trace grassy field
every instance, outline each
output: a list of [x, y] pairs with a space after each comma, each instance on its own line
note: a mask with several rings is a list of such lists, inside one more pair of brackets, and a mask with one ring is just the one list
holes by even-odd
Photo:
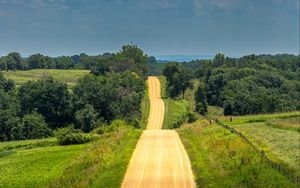
[[300, 116], [296, 117], [294, 117], [282, 119], [273, 119], [266, 121], [266, 123], [265, 124], [272, 127], [282, 129], [291, 130], [300, 132]]
[[[230, 125], [240, 124], [249, 123], [259, 122], [263, 122], [267, 121], [271, 119], [282, 119], [294, 117], [298, 117], [300, 116], [300, 112], [298, 111], [294, 111], [296, 112], [288, 112], [269, 114], [261, 114], [255, 115], [237, 116], [225, 116], [222, 118], [219, 119], [225, 123], [225, 124]], [[230, 118], [232, 118], [232, 121], [230, 121]]]
[[88, 187], [99, 187], [116, 188], [120, 186], [124, 176], [131, 156], [137, 142], [141, 134], [142, 130], [135, 129], [128, 127], [119, 127], [118, 129], [100, 136], [98, 140], [90, 143], [80, 145], [58, 146], [55, 138], [22, 141], [4, 142], [0, 142], [0, 187], [10, 188], [11, 187]]
[[52, 137], [54, 138], [39, 139], [27, 140], [18, 141], [0, 142], [0, 152], [16, 149], [25, 149], [37, 147], [43, 146], [48, 145], [46, 146], [52, 145], [56, 145], [56, 138]]
[[[63, 175], [64, 168], [68, 165], [71, 160], [77, 157], [89, 144], [82, 145], [62, 146], [56, 146], [56, 140], [52, 138], [53, 139], [39, 140], [16, 141], [12, 142], [1, 142], [1, 148], [5, 151], [0, 152], [5, 155], [0, 156], [0, 187], [42, 187], [46, 185], [49, 181], [53, 179]], [[49, 142], [53, 144], [52, 146], [47, 145]]]
[[35, 81], [47, 77], [51, 76], [55, 79], [59, 80], [67, 84], [68, 88], [72, 88], [76, 84], [78, 79], [83, 77], [91, 71], [87, 70], [69, 70], [49, 69], [32, 69], [34, 70], [22, 71], [3, 71], [4, 76], [9, 79], [11, 79], [15, 81], [17, 87], [29, 81]]
[[66, 188], [70, 187], [96, 187], [115, 188], [119, 188], [121, 184], [125, 174], [131, 156], [139, 138], [142, 132], [142, 130], [135, 129], [122, 127], [115, 131], [110, 133], [103, 136], [90, 147], [75, 160], [71, 162], [63, 172], [64, 176], [59, 177], [51, 182], [48, 187], [62, 187]]
[[300, 176], [300, 143], [300, 134], [296, 131], [280, 129], [269, 126], [264, 122], [254, 123], [233, 125], [231, 126], [240, 132], [245, 136], [258, 148], [265, 151], [266, 155], [273, 161], [278, 163], [283, 164], [293, 170]]
[[260, 163], [260, 155], [253, 150], [249, 145], [236, 135], [218, 125], [211, 125], [205, 120], [199, 120], [193, 124], [183, 126], [177, 130], [186, 149], [190, 158], [195, 179], [198, 187], [298, 187], [290, 182], [285, 177], [265, 163]]

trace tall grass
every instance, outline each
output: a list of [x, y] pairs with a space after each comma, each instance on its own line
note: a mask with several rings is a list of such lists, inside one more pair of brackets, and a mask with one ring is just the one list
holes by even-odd
[[248, 144], [243, 141], [240, 137], [221, 127], [216, 125], [210, 125], [206, 120], [201, 120], [191, 125], [186, 125], [177, 130], [188, 153], [191, 161], [192, 167], [196, 181], [198, 187], [297, 187], [297, 186], [289, 182], [287, 178], [268, 165], [260, 162], [260, 155], [253, 150]]

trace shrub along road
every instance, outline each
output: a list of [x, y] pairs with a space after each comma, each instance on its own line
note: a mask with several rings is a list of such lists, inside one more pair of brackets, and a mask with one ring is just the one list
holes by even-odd
[[123, 188], [146, 187], [178, 187], [182, 188], [187, 187], [194, 187], [196, 186], [194, 181], [190, 163], [188, 156], [183, 146], [177, 133], [172, 130], [160, 130], [162, 126], [164, 117], [164, 104], [160, 96], [160, 81], [155, 77], [149, 77], [148, 80], [150, 104], [150, 111], [147, 128], [143, 133], [136, 147], [127, 170], [122, 186]]

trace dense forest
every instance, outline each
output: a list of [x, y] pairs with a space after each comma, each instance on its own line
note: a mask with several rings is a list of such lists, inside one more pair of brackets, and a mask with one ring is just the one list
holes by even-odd
[[263, 113], [267, 113], [300, 110], [300, 56], [290, 55], [285, 54], [279, 55], [250, 55], [239, 58], [230, 58], [218, 53], [213, 60], [202, 60], [183, 63], [172, 63], [166, 64], [161, 72], [167, 79], [167, 92], [170, 97], [175, 98], [184, 94], [185, 90], [191, 87], [190, 79], [199, 79], [201, 84], [196, 90], [195, 94], [196, 106], [196, 110], [201, 114], [205, 115], [207, 111], [207, 105], [219, 106], [224, 108], [224, 115], [239, 115]]
[[194, 72], [196, 78], [201, 79], [201, 83], [205, 85], [205, 90], [208, 104], [224, 107], [224, 115], [238, 115], [264, 113], [268, 113], [286, 111], [300, 110], [300, 56], [288, 55], [250, 55], [239, 58], [231, 58], [227, 57], [223, 54], [217, 54], [213, 60], [203, 61], [200, 63], [193, 62], [193, 65], [197, 67]]
[[[58, 128], [71, 126], [84, 132], [89, 132], [94, 129], [103, 125], [111, 123], [114, 119], [121, 119], [129, 123], [134, 126], [138, 127], [138, 120], [141, 116], [140, 107], [145, 88], [145, 80], [147, 72], [145, 65], [148, 58], [143, 51], [134, 45], [127, 45], [122, 47], [121, 51], [111, 55], [97, 59], [90, 74], [81, 79], [71, 92], [69, 91], [66, 84], [52, 78], [51, 77], [36, 81], [27, 82], [16, 89], [13, 81], [5, 78], [0, 71], [0, 140], [10, 140], [39, 138], [52, 136], [54, 130]], [[53, 62], [49, 58], [39, 55], [35, 55], [24, 61], [17, 53], [11, 53], [4, 58], [5, 66], [10, 69], [33, 68], [53, 68], [45, 62]], [[69, 60], [70, 66], [73, 61]], [[102, 61], [101, 58], [107, 59]], [[62, 67], [68, 67], [68, 65]]]

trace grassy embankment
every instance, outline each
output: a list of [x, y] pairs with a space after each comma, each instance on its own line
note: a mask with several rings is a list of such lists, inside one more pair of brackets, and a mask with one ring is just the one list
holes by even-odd
[[292, 184], [287, 178], [268, 165], [260, 162], [260, 155], [254, 151], [251, 147], [238, 136], [218, 125], [210, 125], [206, 120], [202, 119], [192, 124], [183, 126], [177, 130], [188, 153], [191, 161], [193, 172], [196, 180], [197, 186], [202, 187], [296, 187], [296, 185]]
[[5, 77], [14, 81], [17, 87], [29, 81], [35, 81], [47, 77], [51, 76], [55, 79], [59, 80], [67, 84], [69, 89], [74, 87], [77, 82], [78, 79], [83, 77], [91, 71], [87, 70], [69, 70], [49, 69], [32, 69], [34, 70], [20, 71], [2, 71]]
[[97, 141], [81, 145], [57, 146], [55, 138], [34, 140], [6, 142], [0, 143], [0, 187], [88, 187], [119, 187], [123, 179], [130, 158], [142, 131], [126, 127], [123, 127], [113, 132], [108, 133], [100, 137]]
[[141, 105], [141, 110], [142, 114], [141, 114], [142, 116], [140, 122], [140, 126], [142, 129], [146, 129], [148, 120], [148, 118], [150, 111], [150, 100], [148, 94], [148, 85], [146, 80], [146, 88], [143, 99]]
[[174, 123], [175, 123], [182, 120], [185, 115], [187, 114], [188, 110], [188, 101], [184, 99], [176, 99], [176, 100], [168, 98], [167, 97], [165, 89], [166, 87], [166, 80], [164, 76], [158, 76], [159, 79], [161, 84], [161, 96], [164, 101], [165, 107], [165, 112], [163, 125], [163, 129], [170, 129], [174, 128]]

